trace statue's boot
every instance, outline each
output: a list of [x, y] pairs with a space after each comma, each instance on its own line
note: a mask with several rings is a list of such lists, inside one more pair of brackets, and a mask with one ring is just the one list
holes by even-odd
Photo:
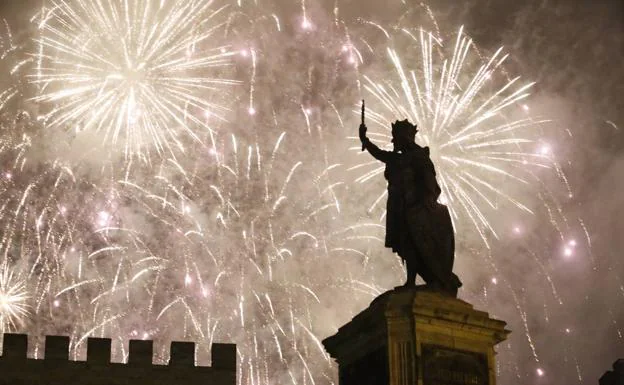
[[404, 287], [414, 287], [416, 286], [416, 282], [417, 270], [413, 263], [406, 263], [407, 273], [407, 277], [406, 281], [403, 286]]

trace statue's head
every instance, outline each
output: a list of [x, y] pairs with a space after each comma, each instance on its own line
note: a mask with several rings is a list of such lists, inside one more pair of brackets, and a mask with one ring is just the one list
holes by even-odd
[[412, 124], [406, 119], [402, 121], [395, 121], [395, 123], [392, 123], [392, 142], [396, 151], [401, 151], [405, 149], [409, 144], [415, 142], [415, 136], [418, 131], [417, 126]]

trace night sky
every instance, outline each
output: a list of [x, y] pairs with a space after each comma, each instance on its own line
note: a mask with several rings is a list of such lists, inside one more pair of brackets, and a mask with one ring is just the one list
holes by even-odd
[[[529, 246], [503, 239], [492, 248], [501, 264], [501, 272], [514, 289], [526, 319], [513, 306], [510, 292], [489, 287], [491, 293], [487, 300], [478, 300], [475, 306], [507, 321], [512, 332], [511, 342], [498, 357], [502, 384], [597, 384], [599, 378], [615, 360], [624, 356], [624, 138], [624, 0], [516, 0], [433, 0], [428, 3], [441, 29], [455, 30], [461, 24], [483, 52], [495, 50], [502, 45], [511, 56], [504, 69], [512, 74], [520, 74], [524, 80], [536, 82], [529, 102], [532, 113], [552, 120], [560, 129], [561, 137], [550, 137], [573, 196], [558, 204], [566, 218], [583, 218], [592, 244], [583, 241], [580, 230], [575, 235], [584, 250], [566, 261], [559, 258], [560, 249], [554, 242], [535, 250], [541, 268], [537, 267], [532, 256], [521, 251]], [[331, 23], [333, 8], [337, 5], [344, 20], [374, 20], [384, 25], [391, 24], [406, 6], [399, 0], [380, 1], [366, 0], [305, 0], [311, 19]], [[8, 23], [16, 39], [25, 39], [36, 34], [28, 20], [40, 6], [41, 0], [2, 0], [0, 4], [0, 14]], [[320, 340], [332, 334], [332, 329], [349, 319], [371, 299], [366, 298], [341, 310], [339, 304], [322, 301], [332, 297], [329, 290], [319, 294], [322, 308], [335, 317], [329, 326], [312, 329]], [[491, 278], [486, 267], [469, 271], [469, 262], [456, 262], [466, 290], [460, 297], [472, 302]], [[301, 13], [301, 4], [283, 0], [272, 0], [267, 8], [280, 15], [287, 31]], [[308, 95], [296, 95], [303, 100], [323, 99], [328, 87], [317, 93], [312, 86]], [[534, 238], [557, 238], [552, 234], [542, 237], [551, 230], [533, 226]], [[314, 61], [315, 71], [328, 72], [331, 64], [319, 59]], [[353, 95], [346, 85], [336, 86], [340, 95]], [[159, 337], [157, 329], [152, 338], [167, 338], [180, 333], [163, 332]], [[375, 280], [379, 287], [392, 287], [392, 280]], [[308, 68], [303, 68], [302, 73], [286, 79], [306, 79]], [[525, 336], [525, 327], [529, 329], [534, 349], [530, 348]], [[356, 204], [345, 211], [360, 216], [365, 207], [359, 213]], [[556, 287], [558, 299], [553, 299], [547, 287]], [[59, 331], [54, 327], [42, 327], [36, 331]], [[358, 117], [348, 120], [355, 130]], [[327, 43], [312, 50], [329, 49]], [[341, 146], [333, 144], [327, 147], [333, 151]], [[248, 101], [244, 96], [236, 100], [243, 104]], [[536, 375], [537, 369], [545, 371], [543, 376]], [[245, 339], [232, 333], [233, 340]], [[318, 370], [327, 371], [326, 366], [320, 365]], [[387, 267], [388, 263], [381, 263], [378, 268]], [[259, 81], [259, 90], [266, 83]], [[542, 275], [548, 271], [548, 281]], [[298, 151], [290, 149], [289, 156]]]

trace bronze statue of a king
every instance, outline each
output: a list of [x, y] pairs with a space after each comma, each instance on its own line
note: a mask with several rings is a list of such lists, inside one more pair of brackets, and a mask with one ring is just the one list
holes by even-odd
[[392, 135], [393, 151], [384, 151], [371, 142], [366, 135], [367, 128], [363, 121], [359, 127], [359, 136], [362, 143], [362, 150], [366, 149], [374, 157], [385, 164], [384, 175], [388, 183], [388, 191], [385, 246], [398, 254], [406, 265], [407, 277], [404, 287], [415, 287], [416, 276], [420, 275], [426, 283], [426, 287], [456, 297], [458, 288], [462, 285], [459, 279], [452, 271], [454, 259], [454, 231], [448, 208], [438, 202], [441, 190], [436, 180], [436, 172], [429, 155], [429, 148], [420, 146], [414, 142], [418, 127], [407, 120], [396, 121], [392, 126]]

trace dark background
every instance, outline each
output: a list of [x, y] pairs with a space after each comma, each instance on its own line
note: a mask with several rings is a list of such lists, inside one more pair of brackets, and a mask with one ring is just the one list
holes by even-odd
[[[584, 218], [593, 240], [592, 251], [595, 263], [586, 265], [560, 288], [565, 303], [554, 321], [564, 319], [574, 326], [569, 358], [576, 360], [582, 376], [557, 370], [569, 370], [569, 365], [556, 366], [564, 353], [563, 342], [558, 338], [537, 332], [536, 344], [543, 362], [535, 365], [548, 367], [549, 360], [554, 363], [541, 381], [553, 384], [569, 383], [567, 379], [578, 379], [578, 383], [597, 384], [599, 376], [618, 358], [624, 358], [624, 266], [622, 262], [624, 246], [624, 72], [624, 0], [530, 0], [526, 1], [488, 0], [436, 0], [429, 3], [435, 15], [457, 24], [462, 24], [480, 46], [494, 49], [503, 44], [513, 56], [512, 69], [528, 79], [537, 81], [533, 100], [541, 104], [540, 113], [550, 115], [568, 127], [574, 138], [564, 166], [575, 196], [566, 209]], [[1, 0], [0, 15], [7, 20], [16, 34], [24, 33], [20, 26], [32, 28], [27, 21], [41, 1], [37, 0]], [[345, 0], [338, 3], [342, 11], [348, 13], [358, 12], [364, 18], [383, 18], [397, 1]], [[324, 5], [329, 9], [333, 8], [333, 0]], [[524, 375], [518, 383], [529, 381]]]

